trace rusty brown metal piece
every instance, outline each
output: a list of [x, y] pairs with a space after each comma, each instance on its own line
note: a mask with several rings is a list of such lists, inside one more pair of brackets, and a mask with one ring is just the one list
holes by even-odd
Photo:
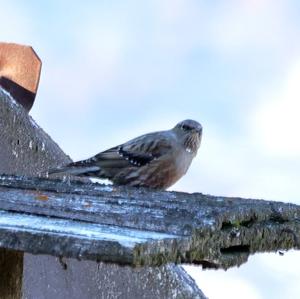
[[33, 105], [39, 83], [42, 62], [35, 52], [31, 47], [17, 44], [0, 42], [0, 86], [10, 93], [15, 100], [24, 106], [25, 110], [29, 111]]

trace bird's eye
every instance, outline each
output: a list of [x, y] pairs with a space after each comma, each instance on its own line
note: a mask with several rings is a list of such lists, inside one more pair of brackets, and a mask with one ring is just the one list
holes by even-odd
[[191, 130], [191, 127], [187, 125], [182, 125], [182, 129], [185, 131]]

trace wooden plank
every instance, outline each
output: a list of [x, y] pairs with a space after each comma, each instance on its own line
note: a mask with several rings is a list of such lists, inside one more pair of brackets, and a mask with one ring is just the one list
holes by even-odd
[[219, 229], [228, 223], [236, 223], [242, 216], [244, 222], [253, 220], [260, 221], [265, 221], [275, 217], [280, 217], [284, 220], [292, 216], [300, 218], [299, 206], [287, 203], [248, 199], [213, 196], [198, 193], [190, 194], [178, 192], [169, 192], [153, 191], [145, 189], [107, 186], [95, 183], [86, 183], [78, 181], [65, 182], [57, 179], [33, 178], [10, 176], [0, 176], [0, 208], [7, 210], [21, 211], [45, 215], [75, 219], [98, 223], [124, 226], [147, 230], [152, 230], [189, 236], [192, 230], [187, 227], [200, 228]]
[[[174, 192], [160, 192], [136, 188], [116, 187], [80, 182], [9, 176], [0, 176], [0, 208], [3, 212], [0, 222], [0, 229], [2, 236], [1, 246], [36, 253], [46, 253], [50, 254], [136, 265], [158, 265], [169, 262], [178, 262], [201, 263], [209, 266], [226, 268], [244, 262], [251, 253], [258, 251], [299, 248], [298, 238], [300, 230], [300, 206], [277, 202], [236, 198], [216, 197], [200, 194], [190, 194]], [[18, 243], [10, 236], [9, 231], [13, 231]], [[9, 223], [15, 223], [10, 228]], [[55, 230], [48, 229], [55, 226]]]
[[[163, 240], [177, 238], [173, 235], [143, 231], [118, 227], [77, 221], [24, 214], [0, 211], [0, 247], [10, 246], [16, 249], [33, 253], [43, 253], [56, 256], [64, 256], [97, 260], [113, 262], [124, 264], [129, 264], [133, 263], [133, 248], [138, 245], [148, 242], [158, 242]], [[38, 244], [35, 243], [38, 239]]]

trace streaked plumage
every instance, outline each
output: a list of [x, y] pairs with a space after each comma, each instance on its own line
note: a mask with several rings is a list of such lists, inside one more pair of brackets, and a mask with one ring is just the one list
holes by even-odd
[[111, 180], [114, 184], [146, 187], [158, 189], [165, 189], [171, 186], [183, 176], [188, 169], [200, 146], [202, 134], [202, 127], [198, 122], [191, 120], [185, 120], [177, 124], [172, 130], [149, 133], [133, 139], [125, 143], [102, 152], [89, 159], [76, 162], [54, 169], [50, 170], [48, 174], [57, 173], [65, 173], [80, 176], [86, 176], [102, 178]]

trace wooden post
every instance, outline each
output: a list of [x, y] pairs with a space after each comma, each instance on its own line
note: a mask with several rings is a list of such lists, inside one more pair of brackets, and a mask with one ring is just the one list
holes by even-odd
[[8, 250], [9, 249], [0, 248], [0, 298], [7, 299], [17, 299], [21, 298], [22, 277], [23, 265], [23, 253], [18, 251]]

